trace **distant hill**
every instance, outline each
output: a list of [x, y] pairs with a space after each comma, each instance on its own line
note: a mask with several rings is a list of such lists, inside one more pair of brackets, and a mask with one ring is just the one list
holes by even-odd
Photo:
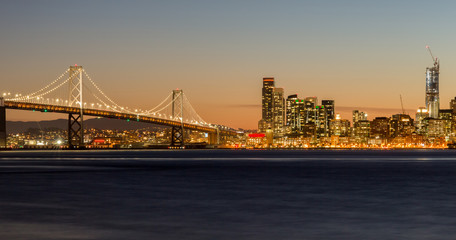
[[[90, 119], [84, 120], [84, 129], [92, 128], [101, 129], [124, 130], [130, 130], [152, 128], [165, 128], [165, 127], [158, 125], [147, 123], [132, 121], [121, 120], [117, 119], [99, 118], [94, 118]], [[7, 129], [7, 133], [21, 133], [25, 132], [30, 128], [39, 128], [44, 129], [55, 128], [67, 130], [68, 126], [68, 119], [56, 119], [58, 120], [40, 121], [7, 121], [6, 124]]]

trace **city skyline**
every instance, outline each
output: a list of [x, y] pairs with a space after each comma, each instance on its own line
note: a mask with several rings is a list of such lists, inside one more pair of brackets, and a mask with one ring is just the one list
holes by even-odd
[[[4, 56], [1, 62], [3, 90], [24, 93], [24, 85], [30, 91], [41, 87], [56, 77], [62, 69], [77, 62], [93, 75], [110, 96], [131, 107], [147, 108], [155, 105], [173, 89], [184, 89], [205, 121], [255, 130], [261, 115], [261, 91], [258, 90], [263, 77], [275, 77], [278, 87], [284, 88], [285, 96], [297, 93], [299, 97], [317, 96], [321, 99], [333, 99], [336, 103], [336, 113], [341, 113], [343, 119], [351, 119], [351, 111], [357, 109], [368, 113], [370, 119], [376, 116], [388, 116], [401, 112], [399, 94], [403, 97], [405, 107], [412, 116], [419, 107], [425, 107], [425, 68], [433, 66], [424, 45], [429, 44], [442, 62], [440, 84], [440, 107], [446, 110], [454, 94], [448, 90], [456, 87], [452, 81], [456, 76], [456, 71], [451, 66], [456, 63], [456, 48], [451, 44], [456, 36], [448, 31], [456, 18], [450, 10], [455, 3], [435, 4], [432, 9], [427, 7], [424, 1], [383, 2], [347, 1], [342, 2], [328, 1], [322, 3], [289, 1], [285, 3], [263, 2], [247, 2], [214, 3], [199, 1], [162, 3], [82, 2], [68, 6], [68, 2], [43, 2], [7, 2], [1, 10], [1, 49]], [[33, 120], [41, 118], [66, 118], [61, 115], [44, 114], [9, 111], [7, 120]], [[432, 35], [425, 35], [422, 29], [432, 29]], [[151, 101], [138, 105], [144, 99]]]

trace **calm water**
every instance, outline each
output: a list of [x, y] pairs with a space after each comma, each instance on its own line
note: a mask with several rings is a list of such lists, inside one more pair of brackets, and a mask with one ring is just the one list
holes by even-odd
[[456, 239], [456, 151], [247, 151], [187, 150], [183, 151], [91, 151], [82, 152], [60, 151], [38, 152], [0, 152], [0, 239], [233, 239]]

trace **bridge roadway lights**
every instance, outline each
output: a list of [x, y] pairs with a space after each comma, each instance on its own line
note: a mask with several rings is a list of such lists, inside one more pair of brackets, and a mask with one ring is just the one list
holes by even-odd
[[4, 105], [4, 99], [2, 98], [0, 98], [0, 148], [6, 148], [7, 143], [6, 130], [6, 109]]
[[83, 123], [82, 114], [74, 114], [70, 113], [69, 115], [68, 124], [68, 145], [69, 149], [80, 149], [84, 148], [83, 139]]

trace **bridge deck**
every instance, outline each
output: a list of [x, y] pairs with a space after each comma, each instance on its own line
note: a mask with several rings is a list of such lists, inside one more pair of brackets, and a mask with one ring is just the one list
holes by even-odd
[[[151, 123], [160, 125], [171, 126], [180, 126], [182, 122], [170, 120], [152, 117], [111, 111], [92, 109], [83, 109], [83, 114], [90, 116], [110, 118], [121, 119], [142, 122]], [[80, 109], [76, 107], [61, 106], [41, 104], [37, 103], [30, 103], [10, 101], [4, 100], [4, 106], [9, 109], [27, 110], [34, 111], [50, 112], [63, 113], [79, 113]], [[183, 127], [187, 129], [210, 133], [216, 133], [218, 129], [211, 127], [207, 127], [194, 124], [183, 123]], [[222, 130], [221, 129], [220, 134], [227, 135], [233, 135], [236, 133], [232, 131]]]

